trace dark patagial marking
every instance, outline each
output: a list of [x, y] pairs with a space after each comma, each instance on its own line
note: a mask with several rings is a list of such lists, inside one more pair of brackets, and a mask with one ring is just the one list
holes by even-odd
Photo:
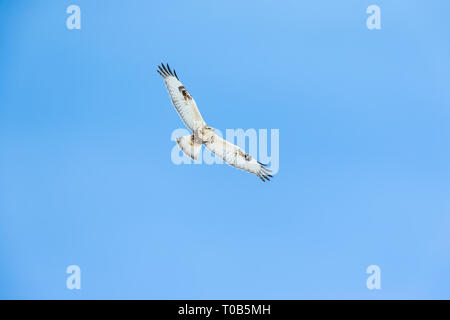
[[250, 161], [251, 160], [251, 156], [247, 153], [241, 150], [236, 151], [238, 152], [239, 156], [243, 157], [246, 161]]
[[192, 98], [188, 92], [185, 88], [184, 86], [181, 86], [178, 88], [180, 92], [181, 92], [183, 96], [186, 101], [191, 100], [192, 100]]

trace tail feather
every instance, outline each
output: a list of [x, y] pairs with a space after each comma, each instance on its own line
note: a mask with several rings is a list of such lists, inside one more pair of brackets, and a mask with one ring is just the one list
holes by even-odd
[[176, 139], [176, 142], [178, 146], [183, 152], [185, 154], [191, 158], [191, 159], [196, 160], [198, 159], [198, 156], [201, 150], [202, 144], [196, 143], [195, 139], [193, 134], [190, 135], [182, 136]]

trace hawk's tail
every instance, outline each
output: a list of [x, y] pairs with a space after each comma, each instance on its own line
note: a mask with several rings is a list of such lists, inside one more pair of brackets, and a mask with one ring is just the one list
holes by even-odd
[[199, 154], [201, 150], [202, 144], [200, 144], [196, 143], [195, 139], [193, 134], [190, 135], [182, 136], [176, 139], [176, 142], [179, 147], [183, 152], [185, 154], [194, 160], [197, 160]]

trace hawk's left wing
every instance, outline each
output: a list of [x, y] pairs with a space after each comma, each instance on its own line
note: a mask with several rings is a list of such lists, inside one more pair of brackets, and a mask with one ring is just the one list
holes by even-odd
[[190, 130], [194, 131], [200, 128], [202, 128], [206, 125], [200, 113], [194, 100], [186, 89], [183, 85], [179, 80], [175, 70], [171, 70], [167, 63], [167, 67], [162, 64], [158, 66], [159, 70], [157, 71], [163, 78], [170, 96], [172, 102], [175, 108], [182, 119], [184, 123]]
[[265, 167], [266, 166], [250, 156], [250, 155], [243, 150], [237, 146], [223, 139], [217, 135], [214, 135], [210, 142], [205, 143], [205, 147], [217, 156], [223, 159], [227, 163], [232, 166], [237, 168], [254, 174], [258, 176], [263, 182], [270, 181], [269, 177], [272, 178], [272, 174], [269, 174], [270, 170]]

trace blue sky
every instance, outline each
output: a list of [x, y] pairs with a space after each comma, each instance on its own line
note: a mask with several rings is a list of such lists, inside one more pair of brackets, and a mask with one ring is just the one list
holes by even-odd
[[[450, 298], [450, 89], [449, 1], [246, 1], [86, 1], [1, 1], [0, 6], [0, 299], [311, 299], [315, 298], [336, 299]], [[184, 126], [171, 105], [164, 84], [154, 68], [163, 61], [171, 64], [196, 100], [207, 123], [216, 128], [272, 128], [280, 130], [280, 169], [272, 183], [263, 184], [254, 176], [223, 165], [173, 165], [171, 132]], [[366, 8], [373, 3], [381, 6], [381, 30], [366, 29]], [[365, 269], [374, 263], [381, 268], [381, 290], [367, 290]], [[81, 30], [66, 29], [66, 8], [73, 3], [81, 7]], [[66, 267], [73, 264], [81, 266], [81, 290], [66, 289]]]

